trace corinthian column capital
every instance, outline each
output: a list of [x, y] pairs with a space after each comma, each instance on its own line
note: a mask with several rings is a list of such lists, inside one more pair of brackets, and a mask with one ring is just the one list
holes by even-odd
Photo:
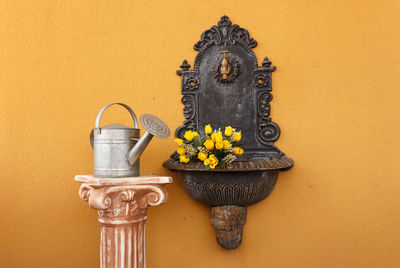
[[102, 186], [92, 185], [88, 183], [83, 183], [80, 188], [79, 193], [81, 199], [88, 202], [91, 208], [98, 210], [99, 217], [99, 221], [103, 223], [127, 223], [140, 221], [146, 219], [146, 211], [149, 206], [156, 206], [166, 202], [168, 198], [168, 195], [162, 185], [140, 185]]

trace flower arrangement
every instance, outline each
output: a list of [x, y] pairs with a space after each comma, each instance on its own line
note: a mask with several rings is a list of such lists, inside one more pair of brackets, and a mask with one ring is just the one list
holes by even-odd
[[176, 150], [179, 155], [180, 162], [185, 163], [192, 161], [202, 161], [204, 164], [206, 169], [213, 169], [217, 166], [222, 168], [236, 159], [236, 155], [242, 155], [244, 150], [241, 148], [239, 143], [242, 137], [241, 132], [230, 126], [225, 127], [224, 133], [222, 133], [221, 129], [213, 130], [210, 124], [205, 126], [205, 136], [200, 136], [197, 132], [189, 130], [185, 132], [184, 137], [185, 140], [177, 138], [174, 141], [178, 146]]

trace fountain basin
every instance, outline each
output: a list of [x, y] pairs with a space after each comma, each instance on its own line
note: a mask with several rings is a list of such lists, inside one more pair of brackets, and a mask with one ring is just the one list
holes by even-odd
[[164, 162], [163, 166], [172, 171], [177, 171], [179, 174], [186, 192], [193, 198], [198, 201], [205, 204], [211, 205], [210, 219], [213, 226], [216, 230], [217, 241], [224, 249], [236, 249], [241, 243], [243, 235], [243, 227], [246, 221], [247, 211], [246, 207], [263, 200], [271, 193], [277, 182], [279, 171], [289, 170], [293, 165], [293, 160], [282, 155], [279, 159], [274, 159], [251, 161], [235, 161], [228, 165], [224, 169], [218, 168], [206, 170], [203, 163], [199, 162], [193, 162], [186, 164], [182, 163], [172, 158]]

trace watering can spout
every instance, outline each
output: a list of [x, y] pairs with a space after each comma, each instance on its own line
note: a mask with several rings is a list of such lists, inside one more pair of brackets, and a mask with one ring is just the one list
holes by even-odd
[[135, 145], [129, 152], [128, 157], [129, 164], [132, 166], [135, 164], [150, 142], [153, 137], [149, 132], [146, 132], [139, 140]]
[[129, 164], [132, 166], [138, 161], [141, 155], [144, 151], [150, 142], [154, 135], [160, 138], [166, 138], [170, 136], [170, 131], [167, 125], [163, 121], [156, 117], [152, 115], [148, 114], [143, 114], [140, 119], [140, 122], [147, 132], [143, 135], [129, 152], [128, 157]]

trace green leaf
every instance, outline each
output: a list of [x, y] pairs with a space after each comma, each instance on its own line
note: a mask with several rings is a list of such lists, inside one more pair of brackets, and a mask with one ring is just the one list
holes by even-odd
[[226, 164], [227, 163], [223, 160], [219, 162], [219, 166], [222, 168], [224, 168]]
[[209, 165], [205, 165], [205, 170], [210, 170], [210, 166]]
[[196, 136], [193, 138], [193, 142], [194, 146], [197, 146], [195, 147], [200, 146], [202, 145], [202, 144], [200, 136]]

